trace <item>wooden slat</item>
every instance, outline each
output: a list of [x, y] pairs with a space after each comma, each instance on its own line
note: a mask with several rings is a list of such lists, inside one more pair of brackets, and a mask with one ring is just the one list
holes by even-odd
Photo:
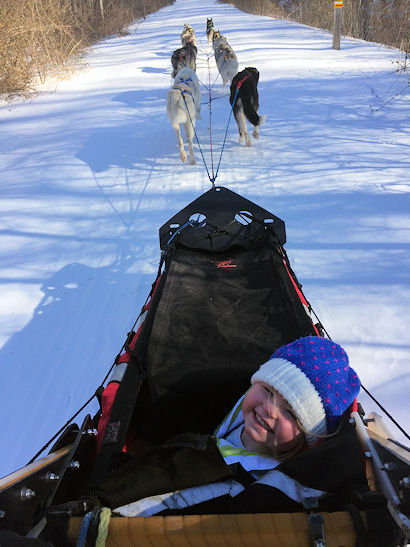
[[[188, 546], [203, 547], [243, 547], [247, 546], [258, 547], [306, 547], [309, 543], [309, 533], [306, 513], [282, 513], [276, 514], [205, 515], [197, 515], [142, 518], [111, 517], [106, 547], [153, 547], [171, 546], [182, 547]], [[348, 512], [336, 512], [334, 513], [321, 513], [325, 521], [326, 539], [326, 547], [356, 547], [357, 540], [353, 522]], [[71, 545], [76, 546], [82, 519], [78, 517], [70, 518], [68, 538]], [[360, 513], [366, 527], [365, 512]]]

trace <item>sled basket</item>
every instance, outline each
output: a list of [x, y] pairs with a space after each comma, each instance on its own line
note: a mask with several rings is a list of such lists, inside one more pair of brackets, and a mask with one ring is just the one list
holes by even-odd
[[[249, 386], [250, 377], [279, 347], [300, 337], [322, 335], [321, 326], [312, 322], [310, 306], [290, 265], [285, 249], [286, 236], [284, 221], [227, 188], [214, 187], [183, 209], [161, 227], [159, 232], [161, 259], [158, 273], [136, 328], [131, 332], [102, 396], [97, 441], [90, 441], [91, 422], [89, 416], [80, 429], [69, 430], [70, 447], [58, 442], [54, 453], [0, 483], [0, 509], [7, 509], [0, 525], [24, 535], [33, 527], [50, 531], [42, 537], [50, 541], [63, 534], [67, 545], [76, 545], [84, 534], [85, 516], [74, 516], [70, 504], [64, 509], [64, 503], [80, 499], [82, 493], [109, 480], [112, 472], [123, 467], [135, 453], [147, 454], [145, 447], [160, 447], [191, 432], [201, 440], [212, 434], [226, 413]], [[281, 464], [283, 471], [305, 484], [310, 472], [337, 493], [317, 505], [314, 500], [304, 507], [276, 493], [270, 486], [250, 491], [242, 503], [205, 503], [182, 512], [171, 512], [158, 516], [129, 518], [112, 515], [109, 523], [93, 510], [87, 544], [93, 544], [90, 538], [106, 537], [106, 545], [250, 545], [351, 546], [363, 544], [385, 547], [404, 544], [408, 520], [409, 495], [400, 485], [408, 467], [408, 457], [404, 449], [398, 456], [391, 441], [379, 435], [377, 448], [358, 412], [352, 420], [347, 416], [339, 434], [324, 443]], [[392, 476], [375, 476], [364, 465], [364, 453], [371, 453], [380, 471], [386, 461], [394, 461]], [[57, 476], [61, 469], [64, 473], [57, 487], [45, 486], [44, 477]], [[74, 458], [82, 471], [73, 481]], [[26, 491], [39, 492], [40, 496], [22, 499]], [[58, 519], [64, 521], [64, 527], [53, 530]], [[157, 477], [148, 474], [145, 480], [154, 482]], [[334, 461], [337, 473], [327, 464]]]

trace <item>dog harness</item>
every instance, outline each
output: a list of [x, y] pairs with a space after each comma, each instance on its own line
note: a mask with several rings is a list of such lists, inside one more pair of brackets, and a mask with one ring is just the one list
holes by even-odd
[[236, 89], [238, 89], [238, 91], [246, 79], [250, 78], [251, 77], [251, 73], [248, 72], [248, 75], [243, 78], [239, 81], [238, 82], [236, 86]]
[[[190, 78], [185, 80], [183, 79], [179, 80], [178, 83], [178, 84], [183, 83], [190, 87], [189, 81], [193, 83], [191, 78]], [[186, 90], [180, 90], [182, 94], [188, 94], [192, 96], [192, 93], [190, 91]]]

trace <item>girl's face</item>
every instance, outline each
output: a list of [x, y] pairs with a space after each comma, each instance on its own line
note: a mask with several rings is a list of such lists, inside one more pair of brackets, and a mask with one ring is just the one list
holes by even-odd
[[265, 384], [260, 382], [256, 382], [247, 393], [242, 404], [242, 410], [244, 421], [244, 430], [242, 434], [242, 442], [247, 450], [270, 454], [281, 453], [293, 448], [300, 439], [302, 432], [295, 417], [291, 412], [288, 405], [281, 395], [272, 388]]

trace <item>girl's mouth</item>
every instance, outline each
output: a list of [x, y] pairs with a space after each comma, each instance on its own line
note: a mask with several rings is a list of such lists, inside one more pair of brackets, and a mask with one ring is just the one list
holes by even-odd
[[268, 426], [268, 425], [262, 417], [255, 411], [254, 410], [255, 421], [264, 429], [269, 432], [272, 432], [272, 428]]

